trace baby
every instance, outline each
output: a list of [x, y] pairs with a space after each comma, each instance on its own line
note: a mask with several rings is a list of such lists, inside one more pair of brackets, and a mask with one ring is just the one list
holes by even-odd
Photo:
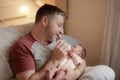
[[[82, 61], [85, 57], [86, 56], [86, 52], [84, 48], [82, 46], [78, 45], [74, 45], [72, 46], [71, 47], [71, 48], [68, 52], [68, 53], [65, 58], [66, 59], [62, 59], [64, 60], [58, 64], [57, 68], [54, 68], [50, 70], [47, 70], [45, 74], [46, 80], [52, 80], [52, 78], [56, 77], [55, 78], [54, 80], [60, 80], [61, 77], [65, 75], [65, 70], [70, 69], [75, 69], [78, 65], [82, 63]], [[57, 77], [56, 74], [59, 74]]]
[[67, 55], [63, 61], [59, 63], [59, 66], [58, 67], [63, 69], [61, 70], [65, 70], [69, 68], [71, 69], [75, 69], [77, 65], [81, 64], [82, 62], [82, 60], [85, 56], [85, 52], [82, 46], [77, 45], [73, 45], [70, 50], [69, 50]]

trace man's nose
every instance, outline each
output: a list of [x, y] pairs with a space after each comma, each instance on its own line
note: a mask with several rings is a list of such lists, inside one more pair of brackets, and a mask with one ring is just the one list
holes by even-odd
[[58, 33], [63, 34], [65, 33], [62, 31]]
[[64, 30], [62, 28], [59, 33], [62, 34], [64, 34]]

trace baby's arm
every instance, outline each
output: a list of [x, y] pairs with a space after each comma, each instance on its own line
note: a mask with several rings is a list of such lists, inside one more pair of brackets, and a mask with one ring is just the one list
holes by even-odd
[[81, 57], [74, 53], [72, 56], [73, 63], [76, 65], [81, 64], [83, 61]]

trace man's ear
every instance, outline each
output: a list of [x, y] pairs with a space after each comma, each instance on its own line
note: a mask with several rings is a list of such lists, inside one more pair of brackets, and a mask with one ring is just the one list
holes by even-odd
[[48, 21], [48, 17], [47, 16], [43, 16], [41, 22], [42, 20], [42, 25], [45, 26], [47, 25]]

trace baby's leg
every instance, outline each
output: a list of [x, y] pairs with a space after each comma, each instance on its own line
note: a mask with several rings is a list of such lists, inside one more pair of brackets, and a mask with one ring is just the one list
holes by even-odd
[[45, 75], [45, 80], [52, 80], [57, 70], [57, 68], [54, 68], [50, 70], [46, 70]]
[[65, 71], [61, 70], [58, 70], [54, 79], [55, 80], [62, 80], [65, 75]]

